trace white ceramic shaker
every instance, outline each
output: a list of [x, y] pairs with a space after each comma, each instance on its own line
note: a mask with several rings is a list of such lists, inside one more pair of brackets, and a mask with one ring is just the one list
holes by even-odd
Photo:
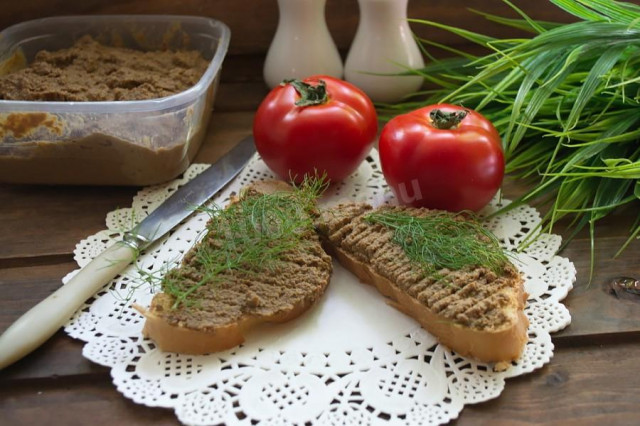
[[307, 77], [316, 74], [323, 74], [341, 78], [343, 73], [343, 64], [336, 46], [329, 32], [325, 18], [325, 8], [326, 0], [278, 0], [279, 20], [276, 33], [268, 51], [264, 66], [264, 80], [271, 89], [281, 83], [283, 79]]
[[358, 0], [360, 11], [360, 19], [355, 37], [348, 54], [345, 65], [345, 79], [364, 90], [374, 102], [394, 102], [399, 100], [404, 96], [418, 90], [423, 82], [423, 78], [419, 76], [381, 76], [371, 75], [365, 73], [397, 73], [405, 71], [406, 67], [413, 68], [420, 68], [425, 65], [419, 48], [413, 36], [407, 20], [407, 8], [408, 0]]

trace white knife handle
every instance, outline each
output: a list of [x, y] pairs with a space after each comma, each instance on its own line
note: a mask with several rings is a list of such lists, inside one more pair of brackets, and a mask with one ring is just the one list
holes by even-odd
[[67, 322], [79, 307], [119, 273], [134, 259], [136, 251], [133, 247], [122, 242], [118, 242], [107, 249], [83, 268], [67, 283], [28, 311], [12, 324], [0, 337], [0, 370], [27, 355], [42, 344]]

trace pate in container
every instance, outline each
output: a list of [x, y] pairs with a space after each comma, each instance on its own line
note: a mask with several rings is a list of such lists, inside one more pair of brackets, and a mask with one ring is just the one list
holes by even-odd
[[212, 111], [223, 60], [226, 54], [230, 38], [229, 28], [219, 21], [203, 17], [160, 15], [107, 15], [95, 16], [54, 17], [25, 22], [8, 28], [0, 33], [0, 76], [22, 69], [33, 60], [38, 52], [68, 49], [81, 38], [89, 36], [105, 45], [145, 51], [188, 49], [198, 51], [207, 62], [205, 71], [195, 85], [172, 95], [144, 100], [84, 101], [0, 100], [0, 183], [15, 183], [94, 185], [146, 185], [164, 182], [176, 177], [188, 167], [203, 140]]

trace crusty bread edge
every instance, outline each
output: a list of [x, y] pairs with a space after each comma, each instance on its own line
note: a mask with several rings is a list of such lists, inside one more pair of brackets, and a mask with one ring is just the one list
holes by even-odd
[[497, 330], [485, 331], [464, 327], [449, 320], [435, 313], [417, 300], [401, 290], [397, 285], [374, 271], [367, 265], [340, 248], [324, 241], [323, 246], [331, 254], [347, 269], [356, 275], [360, 280], [377, 288], [379, 292], [391, 299], [390, 304], [401, 311], [417, 320], [424, 328], [436, 337], [443, 344], [463, 356], [469, 356], [483, 362], [505, 363], [518, 359], [521, 355], [528, 339], [527, 330], [529, 322], [523, 311], [527, 296], [523, 289], [522, 285], [518, 286], [519, 290], [516, 296], [517, 309], [512, 312], [513, 318], [510, 326]]
[[244, 334], [251, 328], [258, 324], [266, 322], [279, 323], [290, 321], [298, 317], [315, 304], [315, 300], [303, 299], [289, 309], [281, 311], [273, 315], [264, 317], [250, 316], [244, 316], [237, 322], [204, 330], [192, 329], [178, 325], [172, 325], [159, 316], [139, 305], [133, 305], [146, 319], [142, 332], [145, 337], [151, 338], [161, 351], [174, 352], [193, 355], [198, 355], [230, 349], [244, 342]]

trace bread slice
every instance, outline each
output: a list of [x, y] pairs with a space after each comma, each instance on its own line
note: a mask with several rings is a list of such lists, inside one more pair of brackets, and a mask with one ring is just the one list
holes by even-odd
[[[513, 264], [507, 263], [498, 274], [486, 267], [478, 265], [457, 270], [440, 269], [436, 278], [426, 276], [423, 270], [411, 260], [400, 245], [393, 241], [393, 231], [384, 225], [366, 220], [366, 216], [373, 211], [371, 206], [359, 202], [340, 205], [323, 213], [317, 224], [325, 249], [363, 282], [374, 285], [381, 293], [390, 299], [390, 304], [415, 319], [442, 343], [463, 356], [470, 356], [485, 362], [505, 363], [519, 358], [527, 340], [528, 321], [523, 311], [527, 296], [523, 289], [523, 280]], [[423, 216], [435, 214], [434, 210], [385, 206], [376, 211], [383, 212], [398, 212], [415, 216]]]
[[[149, 308], [136, 307], [146, 318], [143, 334], [149, 337], [164, 351], [192, 354], [201, 354], [229, 349], [243, 342], [246, 331], [262, 322], [283, 322], [291, 320], [305, 312], [322, 296], [329, 282], [332, 269], [331, 258], [323, 251], [319, 239], [312, 226], [313, 219], [309, 216], [310, 227], [296, 230], [299, 235], [294, 244], [279, 253], [278, 258], [268, 263], [254, 262], [247, 270], [239, 268], [222, 271], [209, 281], [197, 287], [189, 297], [190, 302], [176, 305], [176, 296], [165, 292], [155, 295]], [[214, 233], [210, 232], [186, 254], [180, 266], [167, 273], [171, 282], [179, 283], [185, 288], [203, 280], [202, 254], [197, 254], [205, 245], [214, 250], [222, 246], [222, 239], [231, 239], [230, 232]], [[290, 186], [278, 181], [263, 181], [246, 188], [237, 206], [244, 208], [243, 201], [253, 197], [262, 197], [266, 194], [282, 193], [293, 190]], [[208, 228], [218, 225], [214, 215]], [[235, 255], [241, 254], [246, 257], [246, 253], [240, 249]], [[300, 215], [312, 214], [303, 210]], [[292, 197], [290, 202], [295, 203], [296, 199]]]

